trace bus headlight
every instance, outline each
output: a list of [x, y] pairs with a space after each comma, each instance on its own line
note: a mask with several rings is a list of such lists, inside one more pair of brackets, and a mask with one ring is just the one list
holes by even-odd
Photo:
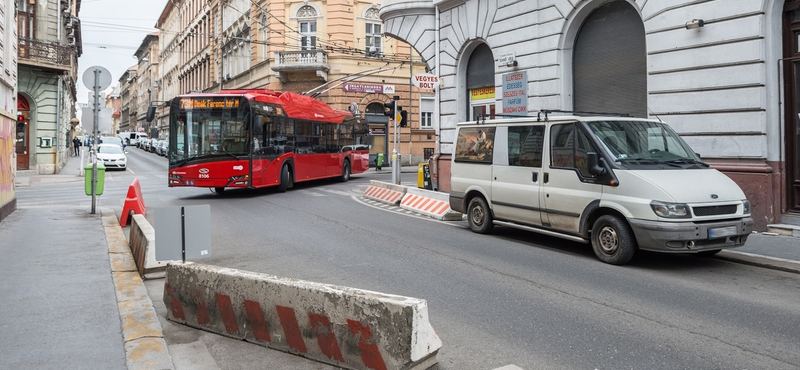
[[650, 205], [656, 215], [660, 217], [669, 218], [691, 218], [688, 205], [681, 203], [668, 203], [657, 201], [652, 201]]

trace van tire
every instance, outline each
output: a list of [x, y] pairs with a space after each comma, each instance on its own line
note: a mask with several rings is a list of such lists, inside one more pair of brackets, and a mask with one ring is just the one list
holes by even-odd
[[350, 179], [351, 171], [350, 166], [350, 162], [349, 160], [345, 160], [343, 164], [342, 170], [342, 174], [339, 178], [340, 183], [341, 182], [346, 182]]
[[281, 171], [280, 182], [278, 187], [278, 191], [281, 192], [286, 192], [287, 189], [292, 187], [293, 186], [290, 173], [287, 165], [283, 165]]
[[626, 264], [632, 259], [636, 252], [637, 246], [634, 236], [630, 228], [625, 221], [616, 216], [610, 215], [603, 215], [596, 220], [593, 226], [591, 234], [591, 242], [595, 255], [603, 262], [616, 265]]
[[479, 196], [470, 200], [467, 210], [467, 217], [470, 228], [473, 232], [484, 234], [487, 234], [491, 232], [493, 228], [493, 218], [491, 212], [485, 199]]

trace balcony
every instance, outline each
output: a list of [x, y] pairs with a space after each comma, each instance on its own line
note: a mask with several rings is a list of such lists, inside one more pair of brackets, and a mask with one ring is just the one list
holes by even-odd
[[323, 50], [315, 49], [317, 50], [287, 51], [275, 51], [275, 61], [271, 69], [276, 72], [276, 76], [284, 83], [288, 82], [290, 73], [314, 71], [319, 78], [323, 81], [327, 81], [327, 73], [330, 69], [327, 53]]
[[59, 44], [54, 42], [45, 42], [29, 39], [19, 39], [18, 46], [18, 52], [19, 64], [24, 65], [30, 65], [57, 70], [72, 71], [72, 62], [75, 51], [68, 45]]

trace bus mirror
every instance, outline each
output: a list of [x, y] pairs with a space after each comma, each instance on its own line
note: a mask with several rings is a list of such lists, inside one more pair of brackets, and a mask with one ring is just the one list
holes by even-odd
[[146, 116], [146, 120], [148, 123], [153, 121], [156, 111], [156, 106], [149, 106], [147, 112]]

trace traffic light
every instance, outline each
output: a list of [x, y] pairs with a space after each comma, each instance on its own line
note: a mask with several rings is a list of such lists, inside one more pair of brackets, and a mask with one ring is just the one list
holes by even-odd
[[400, 127], [406, 127], [407, 125], [407, 111], [403, 110], [399, 112], [401, 117], [400, 124], [399, 122]]
[[20, 123], [25, 122], [25, 118], [23, 114], [19, 113], [18, 112], [17, 121], [18, 122]]
[[[384, 107], [388, 108], [389, 110], [388, 111], [384, 111], [384, 115], [388, 116], [389, 117], [394, 117], [395, 111], [396, 101], [389, 101], [391, 102], [384, 103]], [[397, 109], [399, 110], [400, 108], [398, 105]]]

